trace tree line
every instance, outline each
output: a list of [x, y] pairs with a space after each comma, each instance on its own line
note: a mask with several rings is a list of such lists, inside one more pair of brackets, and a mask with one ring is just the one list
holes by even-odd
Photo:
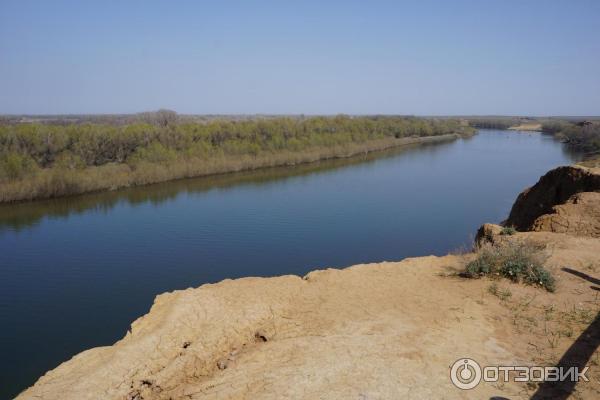
[[469, 124], [473, 127], [483, 129], [507, 129], [511, 127], [520, 125], [521, 123], [525, 121], [523, 118], [515, 117], [468, 117]]
[[[341, 115], [333, 117], [287, 117], [195, 120], [164, 110], [153, 113], [138, 114], [133, 123], [55, 123], [6, 122], [0, 125], [0, 182], [14, 184], [8, 189], [21, 191], [17, 198], [25, 196], [25, 186], [18, 189], [14, 182], [43, 182], [28, 187], [35, 192], [41, 184], [46, 197], [69, 191], [82, 192], [84, 183], [85, 191], [111, 187], [110, 178], [122, 179], [117, 186], [138, 184], [206, 173], [302, 162], [357, 152], [392, 147], [397, 139], [409, 137], [420, 137], [467, 133], [473, 130], [460, 120], [386, 116], [356, 117]], [[10, 200], [14, 195], [4, 195], [4, 201]], [[93, 183], [93, 179], [102, 180], [103, 184]], [[69, 172], [85, 171], [87, 175]]]
[[431, 136], [462, 132], [465, 128], [456, 120], [429, 120], [414, 118], [379, 117], [317, 117], [301, 119], [284, 118], [244, 121], [219, 120], [207, 123], [178, 123], [175, 115], [164, 113], [155, 113], [148, 117], [149, 122], [142, 122], [120, 126], [104, 124], [76, 124], [65, 125], [43, 124], [17, 124], [0, 126], [0, 157], [4, 179], [16, 179], [38, 168], [58, 167], [72, 169], [103, 165], [109, 163], [127, 163], [133, 165], [143, 161], [155, 163], [168, 162], [180, 158], [207, 158], [212, 156], [269, 153], [285, 150], [296, 151], [313, 147], [326, 147], [351, 142], [358, 143], [386, 137]]

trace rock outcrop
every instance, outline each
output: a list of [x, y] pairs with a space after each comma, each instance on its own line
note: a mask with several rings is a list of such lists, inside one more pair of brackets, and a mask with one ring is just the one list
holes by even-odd
[[535, 220], [531, 227], [531, 231], [545, 231], [562, 233], [566, 233], [578, 236], [600, 237], [600, 192], [583, 192], [572, 196], [564, 204], [553, 207], [550, 213], [542, 215]]
[[567, 202], [573, 195], [583, 192], [600, 192], [600, 170], [578, 166], [563, 166], [550, 171], [546, 174], [532, 187], [522, 192], [518, 197], [512, 208], [509, 216], [504, 225], [514, 227], [520, 231], [527, 231], [532, 230], [536, 220], [543, 215], [553, 213], [553, 207]]
[[501, 226], [494, 224], [486, 223], [481, 226], [478, 230], [475, 239], [475, 245], [480, 246], [486, 243], [494, 244], [500, 239], [501, 233], [503, 229]]

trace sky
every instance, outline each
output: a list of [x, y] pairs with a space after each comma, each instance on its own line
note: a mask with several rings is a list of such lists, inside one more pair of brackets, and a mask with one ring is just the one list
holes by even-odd
[[302, 0], [244, 1], [122, 1], [0, 0], [0, 114], [128, 113], [168, 108], [184, 114], [338, 114], [489, 115], [600, 115], [600, 0], [551, 0], [353, 1]]

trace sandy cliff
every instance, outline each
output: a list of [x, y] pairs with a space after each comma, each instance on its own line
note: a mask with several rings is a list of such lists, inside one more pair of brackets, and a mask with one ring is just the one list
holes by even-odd
[[550, 213], [541, 216], [535, 219], [531, 227], [532, 231], [547, 231], [565, 233], [581, 236], [600, 237], [600, 192], [584, 192], [573, 195], [563, 204], [557, 205], [553, 207]]
[[530, 230], [536, 219], [545, 214], [553, 213], [552, 207], [566, 203], [574, 194], [585, 192], [600, 192], [600, 168], [588, 168], [580, 166], [566, 166], [554, 169], [545, 174], [534, 186], [522, 192], [518, 197], [512, 208], [509, 216], [505, 224], [521, 230]]
[[[600, 332], [596, 315], [600, 309], [598, 296], [600, 268], [600, 241], [598, 235], [552, 229], [501, 236], [501, 227], [489, 225], [481, 230], [480, 241], [525, 240], [539, 244], [548, 255], [547, 266], [557, 276], [557, 291], [553, 293], [503, 280], [494, 282], [500, 288], [493, 293], [489, 279], [469, 280], [456, 276], [473, 254], [419, 258], [311, 272], [303, 278], [295, 276], [238, 279], [160, 295], [148, 314], [134, 322], [127, 336], [112, 346], [92, 349], [82, 353], [41, 377], [35, 385], [20, 395], [18, 399], [316, 399], [489, 398], [496, 396], [516, 398], [555, 396], [551, 388], [512, 382], [504, 384], [483, 383], [469, 392], [455, 388], [449, 380], [449, 367], [457, 358], [471, 357], [483, 365], [554, 365], [568, 357], [588, 357], [584, 363], [591, 366], [589, 383], [581, 383], [567, 393], [582, 398], [600, 397], [597, 342]], [[568, 219], [584, 207], [590, 218], [598, 218], [595, 195], [582, 195], [585, 201], [575, 200], [572, 196], [589, 191], [589, 185], [577, 183], [573, 174], [595, 182], [596, 171], [549, 172], [540, 182], [547, 185], [551, 176], [565, 181], [547, 187], [559, 188], [576, 186], [577, 190], [556, 189], [547, 200], [538, 184], [520, 196], [509, 220], [518, 227], [554, 225], [539, 219], [550, 212]], [[535, 211], [526, 211], [526, 202], [537, 204]], [[571, 199], [560, 212], [553, 208]]]

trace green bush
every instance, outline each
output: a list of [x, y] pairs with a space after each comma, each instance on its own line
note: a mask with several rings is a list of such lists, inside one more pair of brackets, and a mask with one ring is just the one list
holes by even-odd
[[135, 151], [130, 160], [133, 165], [142, 161], [144, 162], [157, 163], [162, 163], [174, 160], [177, 156], [177, 154], [173, 149], [169, 149], [160, 143], [156, 142], [149, 145], [149, 146], [140, 148]]
[[508, 242], [494, 245], [485, 245], [478, 250], [477, 258], [466, 265], [464, 275], [471, 278], [476, 278], [484, 276], [501, 277], [507, 278], [514, 282], [521, 282], [532, 285], [540, 286], [551, 292], [555, 291], [555, 280], [551, 273], [543, 267], [545, 257], [539, 248], [529, 243], [513, 242]]
[[516, 229], [513, 227], [503, 227], [503, 228], [500, 233], [502, 235], [506, 235], [510, 236], [515, 234], [516, 233]]
[[10, 153], [4, 157], [0, 161], [0, 167], [3, 176], [9, 180], [16, 180], [22, 178], [28, 174], [32, 173], [36, 169], [36, 165], [34, 161], [30, 157], [18, 154], [19, 153]]
[[30, 158], [41, 168], [51, 168], [64, 151], [75, 156], [88, 166], [97, 166], [113, 163], [130, 163], [134, 161], [162, 162], [173, 159], [175, 155], [204, 157], [211, 154], [252, 155], [283, 150], [299, 151], [311, 148], [340, 146], [346, 144], [363, 143], [377, 139], [450, 134], [471, 132], [472, 128], [463, 125], [459, 120], [414, 118], [387, 116], [363, 117], [352, 117], [341, 115], [335, 117], [279, 118], [236, 120], [212, 120], [208, 122], [180, 122], [172, 112], [163, 111], [156, 113], [142, 114], [140, 119], [124, 125], [91, 123], [73, 124], [10, 124], [0, 125], [0, 156], [11, 153]]

